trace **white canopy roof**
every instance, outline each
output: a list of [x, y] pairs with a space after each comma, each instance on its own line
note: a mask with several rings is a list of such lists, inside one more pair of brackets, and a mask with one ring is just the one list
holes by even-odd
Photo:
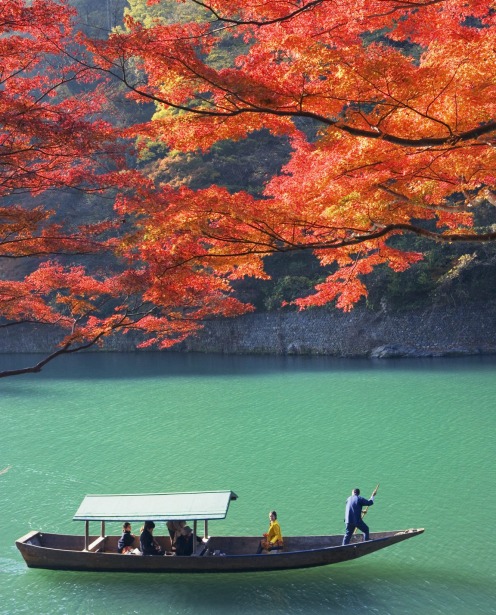
[[86, 495], [74, 517], [74, 520], [127, 521], [207, 520], [222, 519], [226, 517], [230, 501], [237, 499], [237, 495], [231, 491], [212, 491], [208, 492], [200, 492], [145, 494]]

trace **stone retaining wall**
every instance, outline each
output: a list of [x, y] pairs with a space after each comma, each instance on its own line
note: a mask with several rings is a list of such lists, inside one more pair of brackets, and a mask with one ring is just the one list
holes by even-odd
[[304, 312], [286, 312], [246, 315], [238, 319], [207, 323], [201, 334], [184, 342], [177, 349], [188, 351], [244, 354], [248, 353], [265, 354], [317, 354], [347, 357], [428, 356], [440, 356], [456, 354], [491, 354], [496, 352], [496, 306], [478, 306], [476, 310], [465, 307], [441, 308], [431, 308], [427, 310], [395, 314], [371, 312], [365, 308], [357, 308], [346, 314], [336, 310], [316, 309]]
[[[349, 313], [324, 308], [298, 312], [276, 312], [246, 315], [236, 319], [209, 321], [199, 334], [174, 347], [173, 351], [236, 354], [314, 354], [347, 357], [438, 356], [462, 354], [496, 354], [496, 304], [470, 305], [434, 307], [421, 311], [395, 313], [370, 311], [364, 307], [357, 307]], [[53, 330], [12, 327], [0, 330], [0, 352], [52, 352], [58, 338]], [[120, 336], [106, 341], [103, 351], [132, 351], [136, 348], [131, 336]]]

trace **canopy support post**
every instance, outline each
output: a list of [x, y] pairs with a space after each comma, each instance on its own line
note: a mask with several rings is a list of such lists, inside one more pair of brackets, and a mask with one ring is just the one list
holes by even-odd
[[89, 522], [87, 519], [85, 522], [85, 531], [84, 550], [86, 551], [88, 550], [89, 542]]
[[101, 537], [104, 537], [105, 535], [105, 522], [103, 519], [101, 522]]
[[204, 521], [204, 538], [207, 539], [208, 539], [208, 521], [206, 518]]

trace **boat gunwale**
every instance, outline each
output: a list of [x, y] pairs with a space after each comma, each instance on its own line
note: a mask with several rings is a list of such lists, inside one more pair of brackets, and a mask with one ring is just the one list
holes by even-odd
[[[394, 530], [390, 532], [375, 532], [378, 534], [382, 534], [386, 533], [391, 535], [374, 538], [368, 541], [361, 541], [351, 542], [346, 545], [339, 544], [322, 547], [289, 550], [285, 549], [270, 553], [271, 558], [285, 555], [322, 552], [339, 549], [349, 549], [391, 540], [397, 537], [402, 537], [407, 538], [422, 534], [426, 528], [411, 528], [406, 530]], [[66, 553], [72, 553], [105, 556], [115, 556], [121, 558], [122, 554], [112, 551], [90, 551], [82, 549], [72, 549], [33, 544], [27, 541], [37, 535], [47, 534], [51, 536], [77, 538], [84, 538], [76, 534], [58, 534], [39, 531], [32, 531], [15, 541], [16, 545], [23, 545], [37, 550], [41, 549], [49, 551], [54, 551]], [[226, 553], [221, 557], [226, 558], [244, 558], [257, 556], [266, 557], [267, 553], [254, 553], [230, 554]], [[259, 539], [259, 537], [249, 536], [242, 536], [238, 537], [230, 536], [218, 536], [210, 538], [243, 539]], [[342, 537], [342, 534], [335, 534], [331, 535], [307, 535], [306, 538], [333, 538]], [[196, 558], [205, 557], [203, 553], [199, 553], [183, 557]], [[298, 538], [302, 538], [302, 536], [289, 536], [285, 539]], [[140, 557], [149, 557], [141, 555]]]

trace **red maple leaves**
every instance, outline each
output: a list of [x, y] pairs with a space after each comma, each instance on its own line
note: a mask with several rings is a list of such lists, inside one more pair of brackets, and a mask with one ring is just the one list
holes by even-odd
[[[170, 345], [194, 331], [206, 316], [239, 314], [250, 308], [233, 299], [231, 281], [247, 276], [265, 277], [263, 257], [277, 251], [312, 250], [323, 265], [333, 265], [336, 270], [307, 297], [295, 301], [302, 308], [335, 300], [346, 311], [367, 293], [365, 276], [381, 264], [400, 272], [422, 256], [391, 246], [390, 237], [410, 232], [440, 241], [486, 241], [496, 239], [494, 230], [474, 228], [473, 207], [485, 200], [493, 203], [495, 178], [495, 14], [489, 1], [434, 0], [406, 3], [396, 0], [271, 2], [189, 1], [190, 11], [197, 8], [197, 20], [167, 22], [167, 13], [150, 25], [127, 16], [124, 27], [105, 39], [91, 40], [73, 32], [72, 13], [65, 5], [47, 0], [0, 0], [0, 79], [0, 194], [5, 203], [0, 210], [0, 254], [4, 259], [37, 258], [23, 278], [14, 280], [5, 266], [0, 287], [0, 312], [7, 324], [23, 320], [56, 323], [66, 329], [69, 348], [95, 342], [117, 330], [143, 332], [143, 344]], [[179, 150], [207, 150], [222, 139], [241, 139], [261, 128], [290, 138], [293, 154], [281, 173], [268, 181], [261, 199], [215, 186], [199, 191], [156, 184], [133, 169], [125, 155], [136, 138], [142, 147], [149, 138]], [[103, 207], [85, 227], [63, 219], [64, 203], [52, 204], [54, 191], [69, 188], [115, 199], [114, 214]], [[135, 124], [113, 116], [125, 94], [135, 101], [156, 103], [156, 113], [150, 121]], [[76, 255], [92, 255], [84, 267], [73, 260]], [[230, 43], [229, 59], [219, 51]]]

